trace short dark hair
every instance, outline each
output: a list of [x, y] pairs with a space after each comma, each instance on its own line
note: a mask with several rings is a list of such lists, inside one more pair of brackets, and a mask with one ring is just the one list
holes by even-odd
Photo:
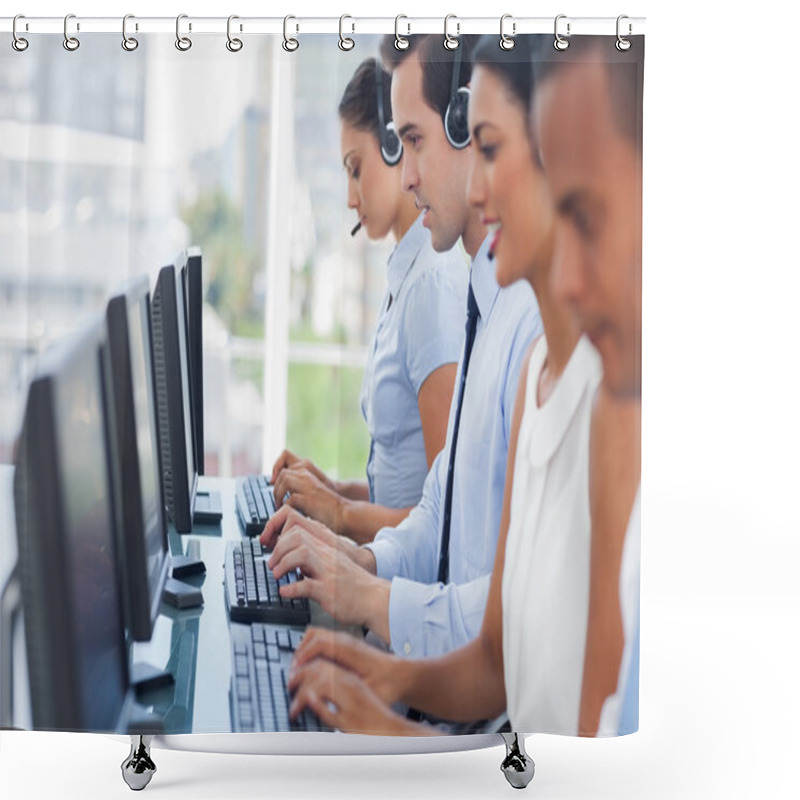
[[372, 134], [380, 144], [381, 136], [378, 108], [378, 93], [380, 89], [383, 99], [384, 124], [392, 120], [390, 85], [391, 79], [376, 59], [371, 57], [364, 60], [358, 67], [346, 87], [338, 107], [338, 112], [341, 119], [355, 128]]
[[[418, 52], [423, 74], [423, 95], [427, 104], [443, 118], [450, 100], [452, 89], [453, 67], [457, 51], [444, 48], [442, 37], [433, 34], [413, 35], [408, 37], [409, 47], [404, 50], [398, 50], [394, 45], [396, 40], [394, 34], [387, 34], [382, 39], [380, 49], [381, 58], [386, 69], [391, 73], [414, 52]], [[461, 56], [458, 85], [465, 86], [470, 80], [472, 68], [472, 53], [479, 37], [474, 35], [459, 36]]]
[[631, 36], [632, 50], [621, 52], [614, 46], [614, 37], [595, 35], [573, 36], [566, 51], [556, 51], [552, 44], [552, 36], [536, 41], [532, 56], [533, 92], [551, 77], [576, 63], [587, 62], [599, 62], [604, 64], [607, 70], [613, 115], [618, 131], [633, 144], [638, 154], [642, 153], [642, 89], [644, 42], [644, 36]]

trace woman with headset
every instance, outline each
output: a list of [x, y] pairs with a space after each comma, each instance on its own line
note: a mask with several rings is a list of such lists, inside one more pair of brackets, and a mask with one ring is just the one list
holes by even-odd
[[403, 191], [400, 178], [403, 148], [391, 122], [390, 78], [375, 58], [368, 58], [357, 69], [346, 88], [339, 105], [342, 156], [348, 182], [348, 205], [358, 216], [353, 236], [363, 227], [370, 239], [377, 240], [392, 234], [397, 244], [389, 259], [386, 290], [364, 374], [360, 405], [372, 439], [365, 481], [333, 481], [314, 464], [286, 450], [277, 458], [271, 474], [276, 500], [286, 498], [287, 503], [359, 543], [370, 542], [381, 527], [397, 525], [419, 501], [427, 472], [444, 444], [458, 360], [463, 344], [468, 271], [465, 259], [457, 249], [436, 253], [411, 194]]

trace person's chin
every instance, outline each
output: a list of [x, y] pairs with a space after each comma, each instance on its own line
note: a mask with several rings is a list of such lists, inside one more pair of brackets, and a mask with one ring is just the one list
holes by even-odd
[[453, 238], [447, 231], [444, 231], [435, 227], [431, 227], [431, 243], [435, 251], [440, 252], [444, 252], [450, 250], [455, 244], [458, 238], [458, 237]]
[[495, 276], [498, 284], [501, 288], [505, 288], [516, 282], [522, 276], [520, 275], [514, 274], [514, 270], [510, 268], [502, 259], [495, 259]]

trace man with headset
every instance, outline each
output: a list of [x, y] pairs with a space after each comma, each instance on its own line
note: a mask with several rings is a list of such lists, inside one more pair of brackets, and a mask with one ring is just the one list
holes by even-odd
[[308, 596], [341, 622], [366, 626], [402, 656], [418, 658], [444, 654], [475, 638], [482, 623], [500, 523], [511, 421], [520, 368], [529, 344], [542, 328], [535, 297], [524, 281], [500, 290], [491, 261], [491, 243], [477, 209], [468, 204], [467, 189], [472, 158], [467, 118], [472, 37], [463, 37], [454, 52], [443, 47], [439, 36], [410, 37], [407, 50], [395, 49], [395, 36], [387, 36], [382, 43], [381, 56], [392, 73], [392, 104], [395, 124], [404, 148], [402, 179], [404, 189], [413, 192], [436, 251], [449, 250], [459, 239], [472, 260], [465, 346], [459, 365], [445, 447], [435, 460], [425, 482], [422, 499], [400, 526], [382, 529], [371, 544], [360, 547], [284, 507], [268, 523], [260, 541], [275, 550], [269, 563], [277, 577], [299, 566], [306, 579], [282, 590], [283, 597]]

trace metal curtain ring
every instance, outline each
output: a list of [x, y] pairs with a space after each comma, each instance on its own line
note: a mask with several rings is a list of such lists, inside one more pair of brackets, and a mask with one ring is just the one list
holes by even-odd
[[[394, 45], [397, 50], [405, 50], [411, 45], [407, 38], [400, 35], [399, 30], [399, 21], [402, 19], [407, 19], [407, 15], [398, 15], [395, 20], [395, 40]], [[407, 25], [408, 28], [407, 35], [410, 35], [410, 22]]]
[[[63, 46], [67, 51], [76, 51], [80, 45], [79, 40], [75, 37], [70, 36], [68, 33], [68, 20], [77, 16], [74, 14], [66, 14], [64, 21], [64, 39]], [[79, 24], [76, 29], [79, 30]]]
[[451, 19], [457, 18], [456, 14], [449, 14], [445, 17], [444, 24], [444, 39], [443, 44], [446, 49], [452, 51], [458, 49], [460, 42], [457, 37], [460, 35], [460, 22], [457, 21], [456, 28], [456, 37], [451, 36], [448, 31], [448, 24]]
[[[289, 15], [284, 18], [283, 32], [284, 40], [282, 44], [283, 48], [288, 52], [295, 52], [299, 47], [299, 41], [295, 38], [288, 37], [287, 32], [287, 27], [288, 21], [296, 19], [293, 15]], [[299, 32], [299, 25], [296, 24], [296, 31]]]
[[508, 51], [514, 48], [516, 43], [513, 37], [516, 36], [516, 23], [512, 22], [512, 36], [510, 37], [505, 34], [504, 27], [505, 20], [513, 18], [511, 14], [504, 14], [500, 20], [500, 40], [499, 45], [501, 49]]
[[[227, 37], [226, 48], [231, 52], [237, 52], [241, 50], [243, 46], [242, 40], [231, 36], [231, 24], [234, 19], [239, 19], [238, 15], [232, 15], [228, 17], [227, 24]], [[240, 30], [241, 32], [241, 25]]]
[[[190, 37], [182, 36], [180, 30], [180, 23], [182, 19], [188, 18], [188, 14], [179, 14], [176, 20], [176, 40], [175, 45], [178, 50], [182, 51], [186, 51], [190, 49], [192, 45]], [[191, 31], [191, 24], [189, 28]]]
[[[617, 35], [617, 40], [615, 44], [616, 48], [621, 52], [625, 52], [631, 48], [632, 44], [630, 40], [622, 36], [620, 32], [621, 25], [621, 21], [630, 18], [626, 15], [620, 15], [617, 19], [616, 29]], [[632, 31], [632, 24], [628, 23], [628, 35], [631, 35]]]
[[[562, 19], [567, 19], [567, 15], [560, 14], [555, 17], [554, 28], [555, 39], [554, 42], [554, 46], [556, 50], [563, 51], [569, 47], [569, 41], [559, 33], [559, 21]], [[571, 23], [567, 21], [567, 36], [571, 35]]]
[[[338, 45], [342, 51], [349, 51], [353, 49], [355, 45], [354, 39], [348, 37], [344, 37], [343, 32], [343, 24], [346, 19], [352, 19], [351, 15], [345, 14], [340, 17], [339, 24], [339, 35], [340, 39]], [[352, 25], [352, 32], [356, 31], [354, 22]]]
[[[139, 44], [138, 39], [127, 36], [127, 21], [134, 18], [133, 14], [128, 14], [123, 17], [122, 28], [122, 41], [121, 45], [126, 51], [131, 52], [137, 49]], [[138, 24], [136, 28], [138, 31]]]
[[19, 14], [13, 18], [12, 31], [13, 37], [12, 46], [16, 51], [21, 52], [27, 49], [29, 45], [28, 40], [19, 36], [17, 32], [17, 23], [19, 19], [25, 19], [24, 15]]

